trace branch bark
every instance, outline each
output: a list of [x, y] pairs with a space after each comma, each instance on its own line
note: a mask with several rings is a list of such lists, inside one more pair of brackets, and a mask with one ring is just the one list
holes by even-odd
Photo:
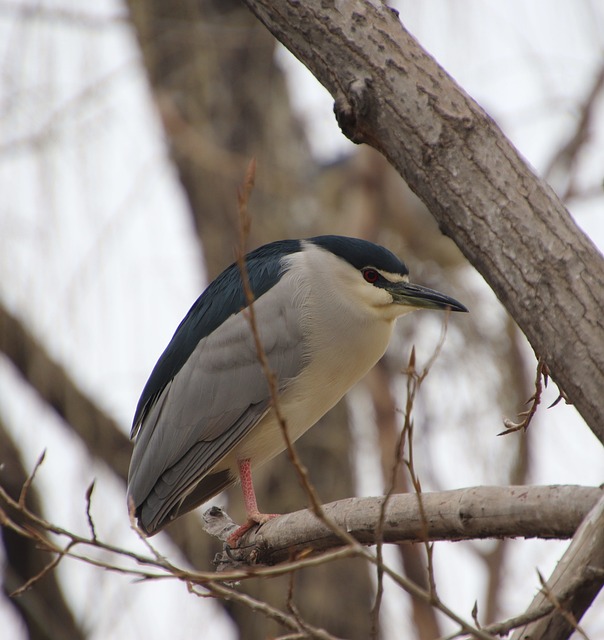
[[[566, 539], [572, 537], [584, 518], [604, 494], [602, 488], [573, 486], [517, 486], [513, 487], [476, 487], [443, 492], [421, 494], [426, 521], [422, 517], [417, 494], [396, 494], [391, 497], [387, 506], [383, 530], [383, 540], [390, 543], [421, 542], [428, 540], [456, 540], [510, 537]], [[327, 524], [306, 509], [281, 516], [248, 533], [236, 551], [238, 560], [252, 564], [274, 564], [285, 560], [301, 552], [319, 552], [342, 545], [340, 539]], [[325, 505], [324, 510], [326, 517], [364, 544], [373, 544], [383, 497], [345, 499]], [[214, 522], [212, 526], [223, 535], [228, 535], [229, 531]]]
[[512, 640], [564, 640], [570, 636], [576, 627], [570, 620], [579, 621], [604, 585], [604, 495], [593, 508], [578, 529], [571, 544], [542, 590], [536, 596], [528, 609], [527, 614], [538, 610], [549, 602], [553, 602], [556, 606], [550, 615], [518, 629], [513, 635]]
[[343, 131], [353, 142], [370, 144], [383, 154], [430, 209], [443, 232], [452, 237], [471, 263], [479, 270], [527, 336], [537, 354], [545, 360], [552, 375], [601, 441], [604, 443], [604, 318], [600, 311], [604, 293], [604, 260], [592, 242], [581, 232], [551, 188], [532, 171], [489, 116], [437, 64], [402, 26], [395, 11], [379, 2], [352, 0], [344, 5], [313, 0], [293, 3], [289, 0], [243, 0], [276, 37], [305, 64], [334, 97], [336, 115]]

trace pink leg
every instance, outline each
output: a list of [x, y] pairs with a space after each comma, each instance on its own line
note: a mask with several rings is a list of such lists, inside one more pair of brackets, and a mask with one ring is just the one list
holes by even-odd
[[227, 540], [227, 544], [231, 547], [236, 547], [241, 537], [256, 524], [263, 524], [269, 520], [280, 514], [264, 514], [259, 512], [257, 505], [257, 501], [253, 484], [250, 459], [238, 460], [239, 473], [244, 501], [247, 517], [247, 522], [236, 530]]
[[259, 514], [251, 470], [251, 464], [249, 459], [239, 460], [238, 463], [240, 479], [246, 513], [249, 519], [254, 519], [254, 516]]

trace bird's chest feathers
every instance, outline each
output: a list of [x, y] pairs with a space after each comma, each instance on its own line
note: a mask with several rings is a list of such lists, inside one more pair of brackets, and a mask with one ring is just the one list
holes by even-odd
[[297, 301], [306, 357], [306, 365], [282, 396], [282, 404], [295, 437], [301, 434], [338, 402], [340, 398], [372, 368], [385, 352], [393, 330], [394, 320], [385, 320], [368, 306], [356, 304], [356, 295], [344, 286], [329, 286], [325, 284], [334, 281], [326, 278], [310, 278], [305, 282], [299, 283], [298, 290], [306, 292]]
[[[313, 425], [343, 397], [377, 362], [386, 351], [395, 320], [386, 320], [368, 306], [355, 304], [355, 296], [337, 287], [325, 288], [330, 279], [300, 277], [299, 271], [284, 275], [282, 284], [297, 292], [294, 303], [303, 341], [304, 365], [300, 372], [280, 394], [279, 408], [286, 421], [290, 438], [294, 441]], [[250, 457], [257, 465], [282, 451], [285, 447], [280, 425], [272, 409], [237, 449], [237, 457]], [[314, 276], [321, 275], [313, 271]]]
[[344, 316], [335, 328], [330, 324], [319, 336], [311, 335], [309, 339], [309, 346], [312, 356], [307, 367], [300, 374], [300, 389], [309, 389], [316, 399], [325, 397], [326, 401], [334, 397], [340, 398], [370, 370], [384, 354], [392, 333], [393, 323], [383, 321], [363, 322], [359, 319]]
[[[334, 337], [330, 344], [323, 345], [320, 352], [315, 352], [308, 364], [279, 397], [279, 409], [286, 422], [289, 437], [292, 442], [298, 439], [341, 399], [350, 388], [355, 384], [375, 365], [386, 349], [391, 332], [391, 327], [385, 324], [371, 334], [343, 329], [339, 335]], [[285, 443], [282, 432], [282, 428], [272, 409], [237, 449], [234, 455], [237, 459], [250, 458], [256, 467], [285, 449]]]

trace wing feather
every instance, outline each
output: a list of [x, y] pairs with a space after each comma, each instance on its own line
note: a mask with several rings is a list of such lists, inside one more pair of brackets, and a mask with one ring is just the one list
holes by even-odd
[[[221, 460], [228, 452], [267, 411], [267, 402], [263, 411], [260, 407], [251, 408], [241, 418], [249, 424], [245, 425], [237, 425], [213, 441], [198, 442], [172, 467], [162, 474], [141, 506], [139, 514], [140, 522], [146, 532], [156, 532], [176, 516], [198, 506], [217, 493], [216, 488], [212, 483], [211, 490], [199, 483], [208, 473], [208, 460], [214, 458]], [[234, 483], [237, 478], [228, 472], [218, 490], [222, 489]], [[184, 499], [188, 500], [188, 509], [180, 509]]]
[[[254, 427], [270, 407], [269, 387], [257, 356], [255, 342], [246, 312], [233, 314], [198, 343], [175, 376], [161, 391], [152, 406], [146, 409], [137, 435], [129, 473], [129, 491], [145, 529], [151, 532], [157, 530], [198, 484]], [[300, 322], [300, 300], [294, 302], [287, 288], [293, 283], [286, 273], [280, 281], [253, 303], [261, 341], [281, 391], [301, 372], [305, 362], [302, 330]], [[212, 493], [195, 497], [197, 504], [212, 497]]]

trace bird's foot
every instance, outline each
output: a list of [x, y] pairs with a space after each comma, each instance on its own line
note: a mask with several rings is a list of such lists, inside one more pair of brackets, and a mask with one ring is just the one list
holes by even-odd
[[233, 549], [237, 547], [240, 540], [243, 536], [246, 533], [256, 525], [261, 525], [282, 514], [266, 514], [258, 512], [248, 514], [248, 518], [245, 524], [244, 524], [239, 527], [227, 538], [226, 543], [229, 547]]

